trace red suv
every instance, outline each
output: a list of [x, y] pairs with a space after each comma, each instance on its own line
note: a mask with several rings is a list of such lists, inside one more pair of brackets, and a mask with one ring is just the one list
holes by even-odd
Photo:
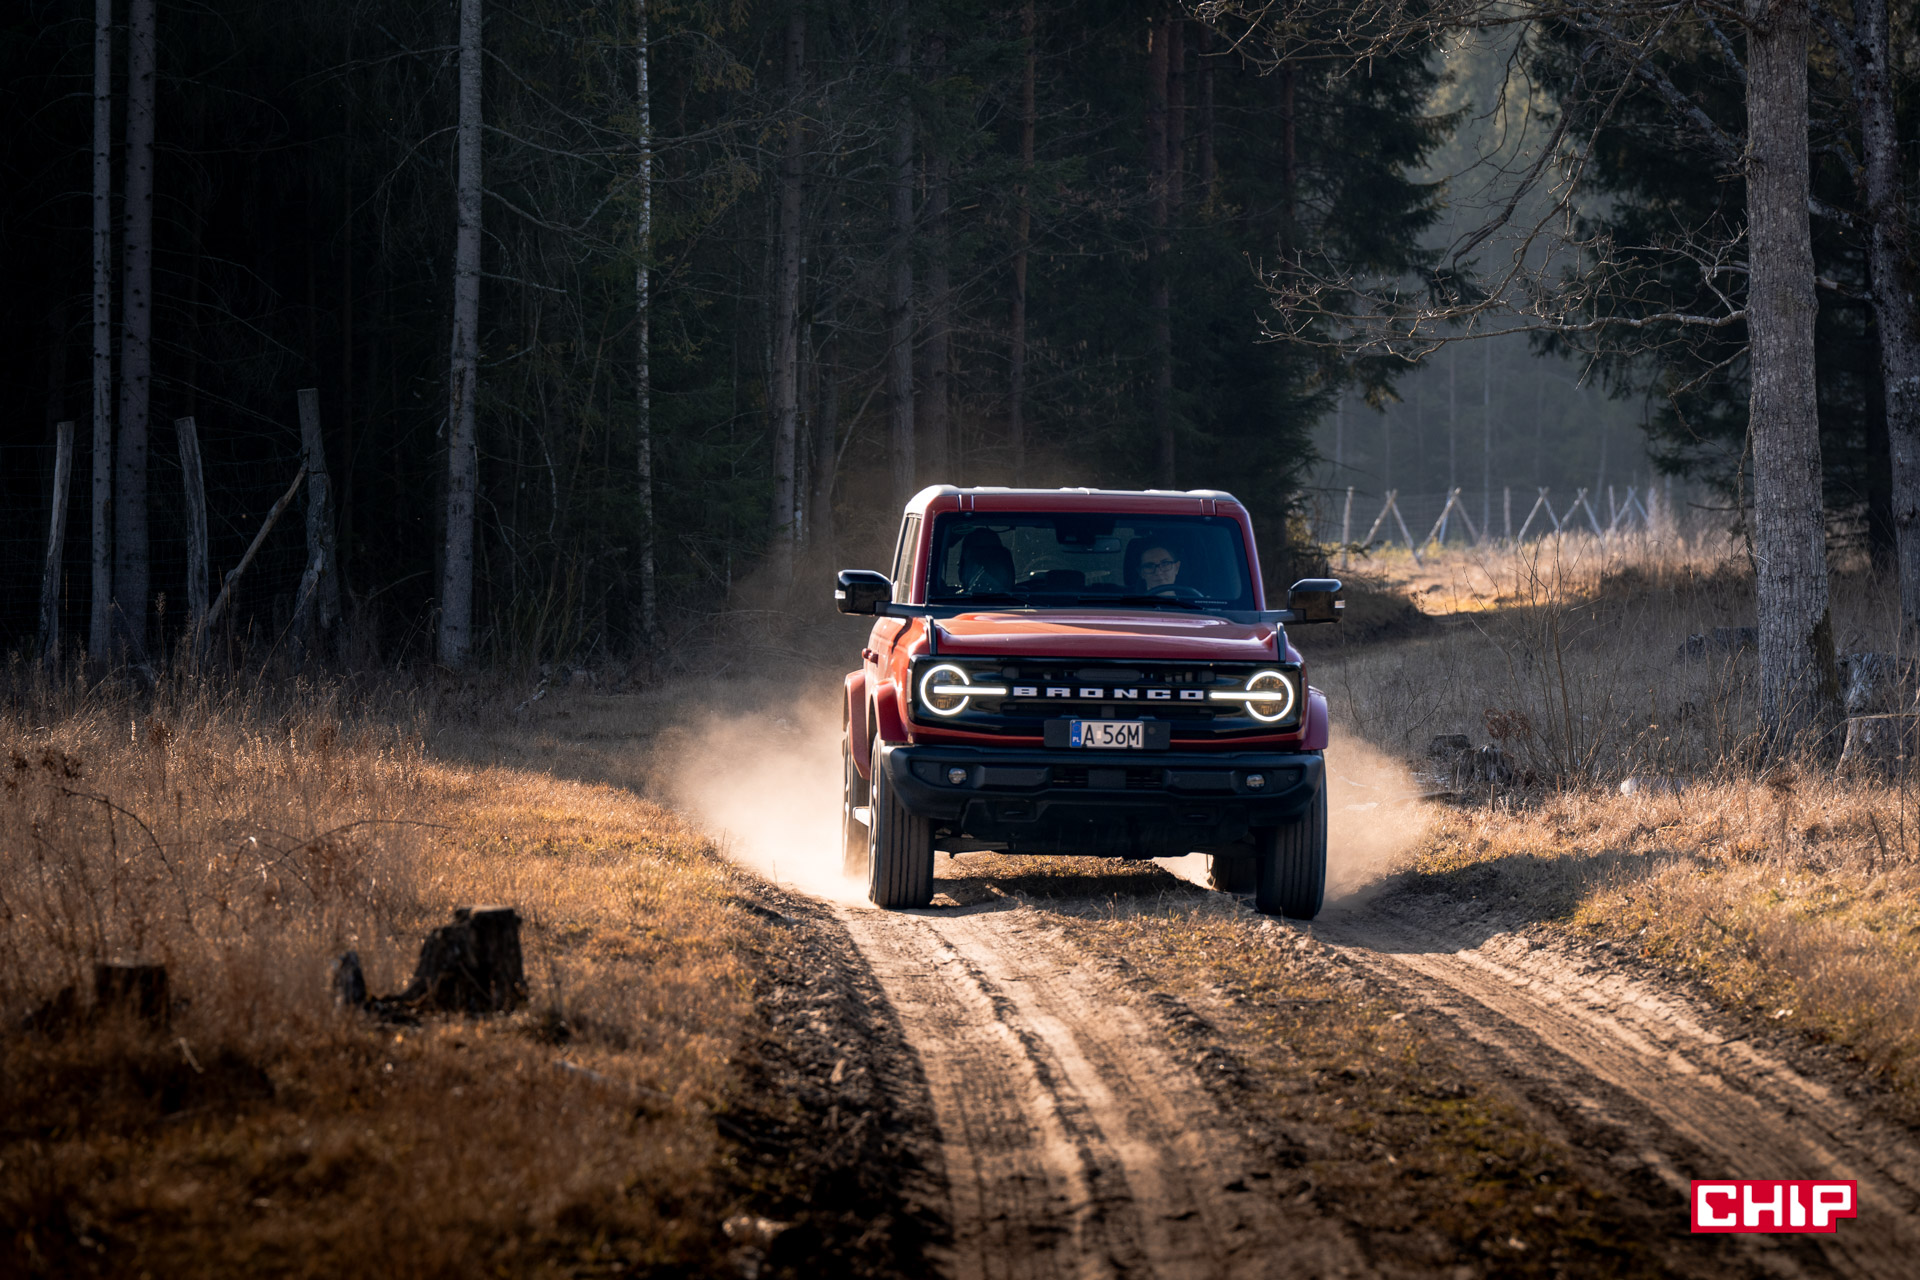
[[1329, 724], [1324, 696], [1311, 688], [1282, 624], [1338, 621], [1339, 582], [1314, 578], [1294, 584], [1287, 611], [1267, 611], [1249, 514], [1223, 491], [1031, 490], [938, 486], [915, 495], [905, 510], [890, 574], [841, 570], [834, 595], [841, 612], [875, 616], [860, 669], [845, 677], [843, 839], [847, 872], [867, 874], [870, 900], [883, 907], [922, 907], [931, 901], [936, 850], [1147, 858], [1209, 853], [1216, 887], [1252, 894], [1261, 911], [1310, 920], [1322, 906], [1328, 830], [1323, 760]]

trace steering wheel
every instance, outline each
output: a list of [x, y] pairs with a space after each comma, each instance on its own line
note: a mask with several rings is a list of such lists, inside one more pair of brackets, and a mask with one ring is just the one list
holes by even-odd
[[1203, 593], [1197, 588], [1179, 584], [1165, 584], [1147, 589], [1147, 594], [1154, 595], [1161, 595], [1180, 600], [1199, 600], [1203, 598]]

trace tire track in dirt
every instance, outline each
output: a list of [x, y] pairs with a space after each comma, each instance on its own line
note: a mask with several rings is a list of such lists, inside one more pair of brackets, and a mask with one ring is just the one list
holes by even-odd
[[1794, 1256], [1817, 1251], [1807, 1262], [1857, 1276], [1912, 1275], [1920, 1245], [1920, 1151], [1840, 1094], [1743, 1040], [1714, 1031], [1684, 996], [1560, 946], [1511, 933], [1466, 936], [1378, 905], [1328, 913], [1312, 930], [1315, 936], [1443, 1022], [1538, 1104], [1616, 1133], [1622, 1155], [1642, 1161], [1676, 1189], [1676, 1216], [1684, 1215], [1688, 1178], [1839, 1178], [1859, 1181], [1859, 1219], [1841, 1222], [1834, 1235], [1744, 1237], [1779, 1273], [1801, 1274]]
[[960, 1280], [1045, 1278], [1268, 1276], [1279, 1270], [1323, 1276], [1360, 1275], [1367, 1267], [1343, 1227], [1253, 1175], [1261, 1165], [1191, 1071], [1169, 1054], [1165, 1036], [1122, 990], [1030, 908], [1005, 902], [904, 913], [842, 908], [842, 919], [871, 966], [921, 1058], [939, 1127], [951, 1196], [953, 1253], [947, 1269]]

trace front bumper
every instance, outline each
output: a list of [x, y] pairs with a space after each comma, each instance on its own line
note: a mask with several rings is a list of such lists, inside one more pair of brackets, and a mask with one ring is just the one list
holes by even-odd
[[[930, 820], [944, 835], [1007, 846], [1011, 852], [1134, 857], [1170, 856], [1245, 840], [1255, 828], [1273, 827], [1300, 814], [1323, 784], [1323, 761], [1319, 752], [1135, 752], [881, 744], [875, 768], [885, 769], [892, 792], [907, 809]], [[965, 775], [958, 784], [947, 780], [955, 768]]]

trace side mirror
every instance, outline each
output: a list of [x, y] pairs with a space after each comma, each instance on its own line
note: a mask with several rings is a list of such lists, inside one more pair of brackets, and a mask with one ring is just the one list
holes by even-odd
[[890, 603], [892, 598], [892, 583], [886, 576], [875, 571], [857, 570], [842, 570], [837, 573], [834, 595], [836, 607], [841, 613], [859, 615], [874, 615], [882, 605]]
[[1344, 610], [1344, 602], [1339, 596], [1343, 583], [1334, 579], [1302, 579], [1290, 588], [1289, 605], [1295, 623], [1338, 622]]

